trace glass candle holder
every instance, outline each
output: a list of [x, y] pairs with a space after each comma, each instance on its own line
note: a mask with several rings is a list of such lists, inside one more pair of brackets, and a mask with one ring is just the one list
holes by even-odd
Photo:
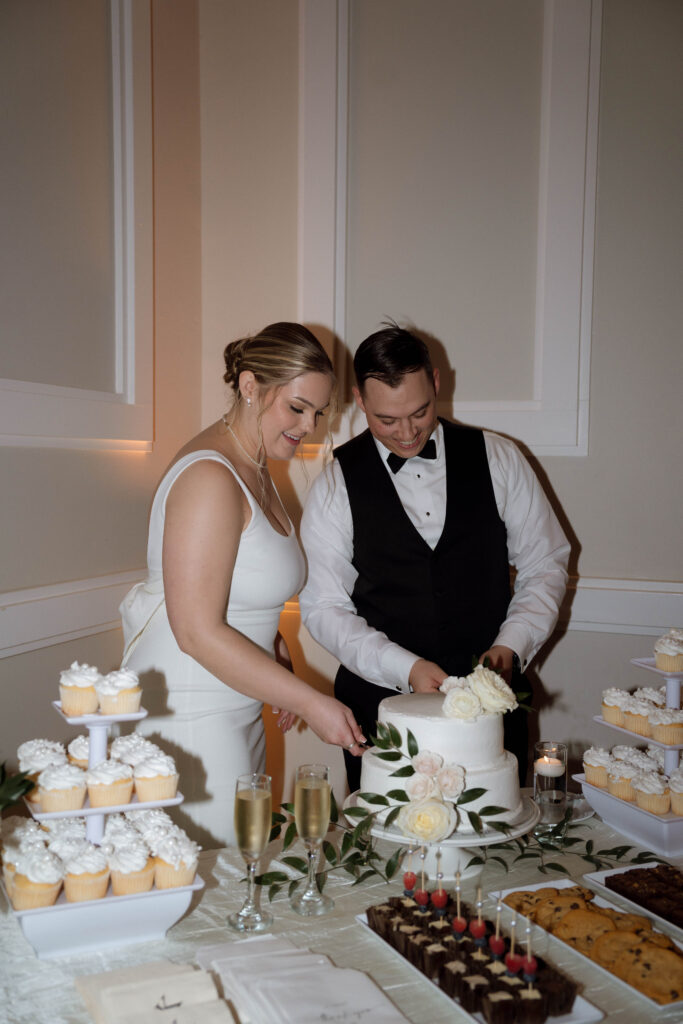
[[541, 812], [539, 824], [551, 826], [561, 821], [566, 811], [567, 799], [567, 744], [555, 741], [538, 741], [534, 747], [534, 800]]

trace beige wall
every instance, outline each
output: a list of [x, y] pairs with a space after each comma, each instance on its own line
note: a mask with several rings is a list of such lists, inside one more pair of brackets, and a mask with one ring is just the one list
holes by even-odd
[[[0, 490], [0, 520], [3, 526], [0, 592], [36, 587], [142, 568], [146, 559], [146, 529], [149, 506], [156, 483], [180, 443], [199, 429], [201, 364], [198, 16], [194, 0], [163, 0], [153, 6], [154, 156], [155, 443], [150, 454], [0, 447], [0, 474], [6, 483]], [[0, 660], [0, 689], [4, 707], [0, 720], [0, 760], [13, 757], [18, 740], [40, 735], [61, 736], [60, 725], [48, 702], [56, 697], [58, 672], [76, 658], [109, 670], [120, 663], [122, 637], [116, 630]]]
[[[143, 564], [147, 510], [155, 481], [179, 441], [223, 411], [221, 351], [227, 340], [275, 319], [297, 316], [297, 0], [159, 2], [154, 7], [155, 105], [155, 291], [156, 308], [155, 450], [147, 456], [0, 448], [0, 470], [12, 486], [1, 489], [4, 589], [15, 589], [134, 568]], [[584, 576], [682, 581], [679, 511], [682, 501], [679, 462], [682, 298], [679, 286], [681, 222], [681, 71], [675, 41], [681, 37], [683, 7], [676, 0], [605, 0], [599, 143], [597, 223], [588, 456], [539, 459], [574, 541], [573, 568]], [[592, 722], [601, 689], [608, 685], [634, 686], [646, 683], [628, 659], [650, 654], [651, 637], [572, 630], [557, 638], [535, 666], [540, 713], [533, 728], [583, 747], [589, 739], [608, 744], [613, 738]], [[58, 734], [35, 704], [52, 696], [57, 671], [75, 657], [109, 667], [117, 658], [118, 634], [110, 633], [1, 661], [2, 692], [12, 711], [0, 726], [0, 756], [10, 756], [17, 735]], [[294, 609], [283, 618], [299, 670], [324, 687], [332, 677], [335, 663], [300, 630]], [[339, 758], [304, 732], [272, 746], [272, 767], [286, 782], [295, 763], [309, 757], [331, 757], [339, 780]], [[315, 465], [298, 464], [277, 477], [299, 503]]]

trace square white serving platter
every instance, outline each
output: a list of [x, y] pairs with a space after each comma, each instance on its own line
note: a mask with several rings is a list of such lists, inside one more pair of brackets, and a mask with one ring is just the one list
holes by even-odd
[[[486, 1024], [485, 1019], [482, 1013], [471, 1014], [464, 1010], [460, 1003], [444, 992], [436, 982], [429, 978], [367, 924], [367, 914], [358, 914], [355, 919], [373, 935], [375, 939], [388, 949], [422, 979], [432, 985], [451, 1006], [456, 1005], [461, 1013], [478, 1024]], [[596, 1024], [605, 1017], [603, 1012], [577, 993], [571, 1013], [547, 1018], [549, 1024]]]
[[584, 774], [576, 774], [571, 777], [581, 784], [585, 798], [603, 820], [623, 835], [641, 844], [651, 851], [663, 856], [674, 857], [683, 854], [683, 817], [670, 813], [666, 815], [656, 815], [642, 809], [634, 804], [611, 795], [605, 790], [587, 783]]
[[[673, 1008], [680, 1008], [683, 1014], [683, 1000], [672, 1002], [665, 1004], [660, 1004], [646, 996], [625, 981], [610, 972], [595, 961], [581, 952], [575, 949], [538, 925], [532, 923], [532, 929], [547, 936], [549, 947], [556, 946], [565, 951], [569, 950], [588, 963], [603, 975], [635, 996], [648, 1006], [657, 1011], [671, 1010]], [[534, 891], [551, 885], [559, 890], [574, 887], [577, 883], [572, 879], [556, 879], [551, 882], [547, 880], [536, 884], [515, 886], [490, 896], [496, 903], [510, 893], [521, 891]], [[609, 907], [617, 910], [621, 909], [614, 903], [597, 895], [593, 903], [598, 906]], [[503, 912], [509, 917], [520, 916], [511, 908], [503, 903]]]
[[26, 938], [40, 959], [51, 959], [104, 948], [161, 939], [188, 909], [194, 892], [204, 888], [204, 881], [198, 875], [192, 885], [167, 889], [153, 889], [147, 892], [122, 896], [107, 895], [102, 899], [73, 903], [69, 903], [62, 892], [55, 904], [49, 907], [18, 911], [12, 909], [4, 884], [0, 883], [12, 913], [18, 921]]
[[589, 886], [604, 893], [609, 899], [628, 906], [632, 911], [648, 917], [656, 926], [660, 927], [678, 940], [683, 940], [683, 929], [668, 921], [647, 908], [623, 895], [610, 889], [604, 881], [611, 876], [627, 874], [632, 870], [647, 870], [648, 864], [588, 873], [582, 876]]

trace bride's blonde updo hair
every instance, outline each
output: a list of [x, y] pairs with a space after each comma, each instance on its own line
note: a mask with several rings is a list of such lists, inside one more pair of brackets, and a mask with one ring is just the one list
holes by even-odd
[[300, 375], [311, 372], [319, 373], [334, 379], [334, 372], [330, 359], [322, 346], [310, 330], [300, 324], [291, 322], [279, 322], [268, 326], [254, 336], [236, 340], [227, 345], [224, 351], [224, 358], [226, 370], [223, 378], [232, 390], [235, 403], [240, 402], [239, 377], [243, 371], [251, 371], [259, 385], [266, 390], [286, 384]]

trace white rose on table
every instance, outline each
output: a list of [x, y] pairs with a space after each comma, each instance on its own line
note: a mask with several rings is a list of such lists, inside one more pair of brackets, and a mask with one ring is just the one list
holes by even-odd
[[416, 773], [432, 777], [443, 767], [443, 757], [437, 753], [426, 751], [422, 751], [411, 758], [411, 764]]
[[448, 676], [439, 687], [440, 691], [446, 694], [456, 687], [466, 687], [467, 683], [465, 677]]
[[397, 825], [404, 835], [415, 839], [421, 842], [439, 842], [446, 838], [455, 830], [457, 823], [457, 814], [452, 805], [433, 798], [407, 804], [402, 807], [396, 820]]
[[470, 720], [475, 718], [485, 710], [478, 696], [466, 686], [459, 686], [451, 689], [445, 697], [442, 708], [443, 713], [446, 717]]
[[438, 773], [435, 780], [439, 788], [442, 797], [447, 800], [456, 800], [458, 796], [462, 793], [465, 787], [465, 771], [463, 767], [452, 763], [444, 766]]
[[436, 786], [436, 780], [434, 776], [416, 772], [413, 776], [408, 779], [405, 785], [405, 791], [411, 801], [419, 801], [432, 796], [438, 796], [439, 792]]
[[501, 676], [479, 664], [467, 679], [471, 690], [479, 699], [485, 712], [504, 712], [512, 710], [518, 706], [514, 693]]

